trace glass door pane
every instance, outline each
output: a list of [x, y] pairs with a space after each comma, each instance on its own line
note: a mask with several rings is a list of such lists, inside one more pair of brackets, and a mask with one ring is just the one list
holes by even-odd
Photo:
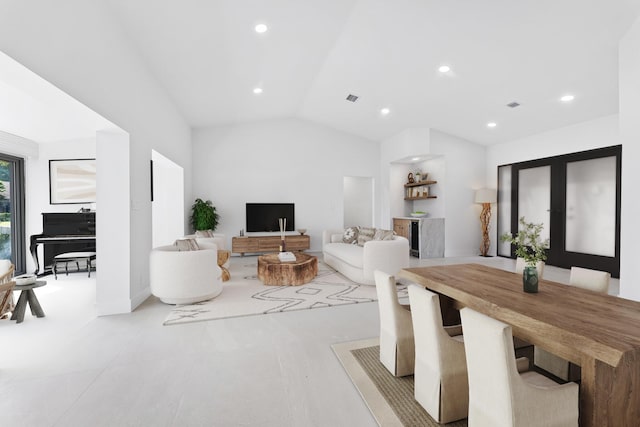
[[[518, 217], [525, 217], [525, 221], [531, 223], [543, 223], [543, 228], [541, 235], [542, 240], [550, 238], [550, 220], [551, 186], [551, 166], [538, 167], [519, 170], [518, 177]], [[518, 229], [520, 230], [520, 224]]]
[[616, 250], [616, 157], [612, 156], [567, 163], [566, 176], [566, 218], [565, 237], [566, 251], [605, 256], [614, 257]]

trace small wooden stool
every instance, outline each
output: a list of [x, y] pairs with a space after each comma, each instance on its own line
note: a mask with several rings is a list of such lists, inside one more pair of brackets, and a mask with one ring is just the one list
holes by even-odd
[[68, 253], [64, 253], [54, 256], [53, 269], [54, 277], [57, 281], [57, 264], [64, 262], [65, 264], [65, 272], [68, 276], [68, 262], [75, 262], [79, 271], [79, 260], [85, 260], [87, 264], [88, 277], [90, 277], [91, 267], [91, 261], [96, 259], [96, 252], [70, 252]]

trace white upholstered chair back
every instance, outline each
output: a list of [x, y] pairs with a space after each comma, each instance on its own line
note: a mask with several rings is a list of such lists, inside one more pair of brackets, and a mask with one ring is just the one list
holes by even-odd
[[[414, 376], [415, 398], [438, 423], [447, 423], [466, 418], [468, 413], [468, 389], [467, 370], [464, 345], [461, 335], [451, 336], [443, 326], [439, 296], [417, 285], [412, 284], [408, 287], [413, 323], [415, 346], [415, 369]], [[455, 328], [460, 334], [460, 327]]]
[[[524, 258], [517, 257], [516, 262], [515, 273], [519, 274], [523, 274], [524, 269], [526, 266], [526, 262]], [[541, 261], [537, 262], [536, 267], [538, 274], [538, 278], [541, 279], [543, 278], [545, 263], [544, 261]]]
[[[579, 370], [576, 366], [565, 360], [536, 346], [534, 350], [534, 363], [539, 367], [547, 371], [564, 380], [575, 380], [579, 379]], [[609, 292], [610, 273], [606, 272], [577, 267], [571, 267], [569, 285], [586, 289], [605, 294]]]
[[461, 310], [462, 325], [464, 331], [469, 383], [469, 427], [480, 426], [578, 426], [578, 385], [574, 383], [560, 385], [535, 372], [527, 372], [521, 375], [517, 369], [513, 347], [511, 326], [477, 312], [467, 307]]
[[411, 312], [402, 307], [398, 300], [395, 277], [377, 270], [374, 273], [378, 301], [380, 321], [380, 362], [395, 376], [404, 376], [413, 374], [415, 353], [413, 328], [411, 317]]
[[569, 284], [573, 286], [579, 287], [602, 293], [608, 293], [611, 273], [578, 267], [571, 267], [570, 278]]

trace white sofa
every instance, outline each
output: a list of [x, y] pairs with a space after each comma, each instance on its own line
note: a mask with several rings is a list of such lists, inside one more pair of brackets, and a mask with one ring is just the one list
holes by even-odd
[[355, 282], [368, 285], [375, 285], [374, 270], [384, 271], [391, 275], [395, 275], [403, 268], [409, 267], [409, 243], [406, 238], [399, 236], [394, 236], [392, 240], [373, 240], [367, 242], [362, 246], [342, 242], [344, 230], [324, 230], [323, 235], [323, 257], [325, 263]]
[[150, 252], [150, 281], [151, 293], [156, 296], [163, 302], [169, 304], [189, 304], [214, 298], [222, 292], [222, 271], [217, 264], [217, 247], [209, 248], [192, 251], [179, 251], [177, 246], [169, 245], [155, 248]]

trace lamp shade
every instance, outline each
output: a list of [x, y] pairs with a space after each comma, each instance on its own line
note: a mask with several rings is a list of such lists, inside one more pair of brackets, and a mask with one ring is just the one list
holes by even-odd
[[489, 189], [484, 188], [476, 190], [475, 196], [475, 203], [496, 203], [497, 199], [497, 194], [495, 189]]

